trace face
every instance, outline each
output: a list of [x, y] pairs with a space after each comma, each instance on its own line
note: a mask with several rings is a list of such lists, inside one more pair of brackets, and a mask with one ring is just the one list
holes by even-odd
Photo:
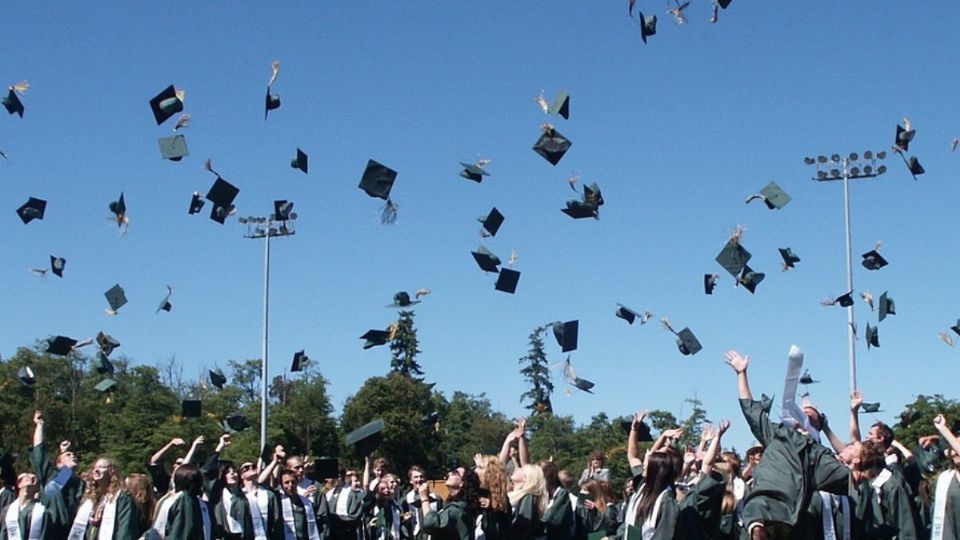
[[381, 482], [377, 484], [377, 493], [380, 499], [390, 499], [392, 496], [392, 491], [390, 487], [388, 482]]
[[284, 492], [288, 497], [292, 497], [296, 492], [297, 480], [296, 475], [292, 474], [284, 474], [281, 479], [281, 485]]
[[423, 472], [415, 470], [411, 472], [409, 476], [409, 480], [411, 484], [414, 488], [419, 488], [423, 481]]
[[960, 469], [960, 454], [958, 454], [951, 448], [946, 448], [946, 455], [951, 461], [954, 467]]
[[859, 442], [845, 446], [837, 456], [840, 461], [850, 468], [855, 468], [855, 464], [859, 462]]
[[38, 481], [37, 476], [31, 473], [23, 473], [18, 477], [17, 484], [17, 489], [24, 491], [28, 495], [32, 495], [39, 491]]
[[513, 473], [510, 478], [512, 485], [513, 489], [517, 489], [521, 487], [524, 481], [524, 474], [521, 469], [517, 468]]
[[460, 489], [462, 485], [462, 477], [458, 474], [449, 473], [447, 477], [445, 484], [447, 488], [451, 495], [456, 494]]
[[883, 439], [880, 437], [879, 430], [875, 425], [868, 430], [867, 439], [871, 441], [883, 444]]
[[108, 482], [110, 479], [109, 462], [104, 459], [98, 459], [95, 463], [91, 472], [91, 478], [95, 483]]
[[593, 458], [590, 463], [591, 467], [595, 469], [597, 469], [602, 468], [603, 462], [602, 460], [597, 458]]
[[360, 489], [363, 487], [361, 478], [357, 475], [355, 471], [347, 471], [346, 474], [347, 482], [351, 487], [353, 489]]
[[66, 467], [75, 469], [77, 465], [75, 453], [68, 451], [59, 455], [56, 462], [57, 467]]
[[237, 484], [239, 480], [239, 476], [238, 472], [235, 468], [231, 466], [227, 470], [224, 477], [225, 483], [228, 485], [233, 485]]
[[297, 476], [297, 481], [303, 480], [304, 464], [301, 458], [297, 457], [293, 457], [287, 460], [287, 467], [294, 471]]
[[245, 481], [253, 481], [257, 479], [258, 473], [256, 468], [253, 463], [248, 462], [241, 465], [240, 472], [240, 478]]
[[393, 495], [396, 491], [399, 486], [399, 482], [398, 478], [392, 475], [388, 475], [386, 483], [390, 491], [390, 494]]

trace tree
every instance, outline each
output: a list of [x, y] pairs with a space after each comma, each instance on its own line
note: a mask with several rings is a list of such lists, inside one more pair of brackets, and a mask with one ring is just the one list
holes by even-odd
[[[960, 402], [946, 398], [939, 393], [931, 396], [920, 394], [913, 403], [906, 405], [905, 409], [901, 415], [901, 419], [912, 413], [906, 425], [902, 421], [895, 426], [891, 426], [894, 430], [895, 438], [907, 447], [912, 449], [918, 442], [919, 437], [929, 435], [936, 435], [938, 431], [934, 428], [933, 420], [937, 414], [944, 414], [949, 425], [960, 420]], [[861, 435], [865, 437], [870, 425], [864, 416], [861, 416]]]
[[575, 442], [575, 428], [572, 416], [558, 416], [551, 414], [538, 414], [530, 418], [527, 425], [531, 432], [529, 447], [531, 458], [534, 462], [542, 460], [552, 459], [561, 469], [569, 467], [576, 468], [582, 464]]
[[546, 330], [543, 325], [534, 329], [529, 336], [530, 349], [527, 354], [519, 359], [518, 363], [526, 365], [519, 371], [531, 385], [530, 389], [521, 395], [521, 401], [530, 400], [527, 408], [531, 410], [533, 415], [544, 414], [552, 414], [553, 410], [550, 399], [554, 386], [551, 380], [550, 371], [544, 346], [543, 336]]
[[396, 330], [390, 345], [392, 355], [391, 364], [391, 371], [410, 377], [423, 375], [423, 371], [415, 358], [422, 352], [417, 348], [419, 344], [414, 323], [415, 312], [409, 310], [404, 310], [399, 312], [399, 318], [396, 324]]
[[240, 362], [230, 359], [228, 364], [232, 373], [230, 379], [232, 383], [243, 391], [243, 405], [259, 402], [261, 369], [262, 363], [261, 359], [250, 359]]
[[428, 429], [438, 427], [442, 439], [437, 448], [438, 452], [431, 461], [442, 463], [447, 468], [457, 465], [470, 466], [475, 453], [495, 455], [499, 452], [504, 436], [514, 427], [504, 414], [493, 410], [490, 402], [484, 394], [472, 395], [457, 391], [441, 410], [436, 426], [427, 426]]
[[309, 455], [334, 455], [338, 450], [336, 423], [332, 417], [333, 408], [327, 394], [327, 381], [312, 364], [309, 362], [299, 378], [276, 377], [271, 386], [271, 396], [279, 401], [272, 405], [269, 420], [278, 433], [276, 440], [270, 440], [274, 444], [280, 444], [294, 452]]
[[684, 429], [683, 435], [680, 439], [680, 443], [685, 447], [693, 446], [699, 444], [703, 424], [707, 419], [707, 411], [702, 406], [702, 402], [696, 395], [692, 398], [685, 399], [683, 403], [691, 405], [691, 411], [689, 415], [679, 426]]
[[649, 412], [648, 417], [652, 427], [656, 430], [661, 432], [668, 429], [672, 429], [678, 427], [678, 422], [675, 416], [671, 412], [657, 409]]

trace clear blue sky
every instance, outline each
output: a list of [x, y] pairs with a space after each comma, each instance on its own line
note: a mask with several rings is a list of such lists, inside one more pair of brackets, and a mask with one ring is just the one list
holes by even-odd
[[[7, 323], [0, 326], [0, 351], [4, 356], [53, 334], [85, 338], [103, 329], [123, 342], [118, 352], [145, 364], [177, 357], [190, 378], [217, 364], [261, 356], [263, 248], [233, 216], [224, 226], [186, 211], [192, 191], [206, 192], [215, 178], [203, 169], [205, 159], [240, 190], [237, 215], [267, 215], [274, 199], [292, 199], [299, 214], [295, 236], [273, 242], [270, 371], [281, 374], [296, 350], [305, 349], [328, 379], [336, 409], [367, 377], [388, 371], [388, 349], [362, 350], [361, 333], [389, 325], [396, 313], [387, 307], [396, 291], [433, 290], [416, 311], [425, 375], [443, 391], [486, 392], [497, 409], [519, 416], [524, 385], [517, 366], [532, 328], [547, 321], [580, 319], [580, 347], [571, 357], [581, 376], [596, 382], [596, 395], [555, 396], [555, 410], [584, 422], [600, 410], [616, 416], [644, 407], [680, 411], [685, 397], [700, 396], [712, 419], [734, 418], [731, 442], [744, 446], [751, 441], [736, 404], [735, 380], [721, 354], [734, 347], [754, 357], [753, 387], [780, 396], [788, 348], [797, 343], [820, 384], [811, 388], [815, 402], [845, 425], [848, 378], [844, 309], [820, 307], [820, 299], [845, 292], [842, 185], [813, 183], [804, 156], [890, 148], [897, 122], [909, 115], [918, 133], [911, 148], [929, 172], [914, 183], [900, 161], [887, 159], [888, 175], [852, 185], [856, 289], [893, 295], [898, 314], [880, 324], [881, 349], [867, 351], [859, 341], [860, 384], [869, 401], [882, 400], [888, 422], [918, 393], [955, 394], [959, 353], [936, 338], [958, 318], [957, 160], [949, 141], [960, 134], [954, 37], [960, 21], [953, 3], [735, 1], [711, 26], [709, 1], [693, 1], [683, 28], [672, 22], [662, 1], [639, 1], [639, 9], [659, 16], [658, 32], [645, 47], [623, 1], [564, 2], [174, 2], [26, 3], [0, 23], [4, 44], [1, 85], [29, 80], [25, 117], [0, 116], [0, 195], [4, 233], [0, 288]], [[483, 242], [505, 261], [515, 247], [522, 276], [515, 296], [497, 292], [469, 255], [481, 242], [477, 220], [493, 205], [507, 216], [498, 236]], [[160, 160], [156, 139], [171, 133], [173, 121], [157, 127], [146, 102], [170, 83], [186, 90], [189, 156], [179, 163]], [[746, 226], [743, 243], [767, 278], [752, 296], [724, 273], [713, 297], [702, 294], [702, 274], [723, 271], [713, 259], [737, 224]], [[537, 92], [571, 94], [571, 118], [552, 121], [574, 146], [555, 168], [531, 151], [545, 117], [533, 101]], [[400, 171], [392, 194], [401, 211], [394, 226], [378, 224], [379, 204], [356, 187], [370, 157]], [[694, 357], [681, 356], [671, 335], [654, 324], [630, 326], [613, 316], [618, 302], [692, 328], [705, 347]], [[574, 221], [559, 211], [573, 194], [565, 181], [573, 172], [603, 188], [602, 219]], [[794, 198], [779, 212], [743, 201], [773, 179]], [[46, 219], [24, 226], [14, 212], [30, 195], [48, 200]], [[273, 60], [282, 62], [274, 88], [284, 104], [263, 121], [263, 96]], [[104, 317], [104, 292], [119, 282], [131, 300], [115, 318]], [[125, 237], [109, 219], [108, 204], [124, 191], [131, 223]], [[459, 178], [459, 161], [494, 160], [480, 185]], [[858, 260], [879, 239], [890, 265], [878, 272], [864, 271]], [[51, 253], [68, 259], [64, 279], [33, 277], [27, 269], [46, 266]], [[803, 259], [795, 270], [782, 274], [777, 248], [790, 246]], [[309, 176], [288, 167], [298, 146], [311, 156]], [[154, 313], [168, 283], [176, 287], [171, 313]], [[860, 302], [856, 312], [860, 325], [877, 317]], [[550, 361], [564, 359], [551, 338]]]

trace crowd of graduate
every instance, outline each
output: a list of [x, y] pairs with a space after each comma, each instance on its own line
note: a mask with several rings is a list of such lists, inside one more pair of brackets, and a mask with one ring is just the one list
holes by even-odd
[[4, 462], [4, 485], [0, 491], [0, 540], [213, 539], [244, 540], [464, 540], [737, 539], [960, 539], [960, 443], [942, 415], [937, 416], [928, 435], [916, 443], [916, 454], [894, 439], [891, 427], [879, 422], [870, 427], [866, 440], [861, 440], [857, 411], [863, 404], [861, 395], [851, 397], [850, 443], [843, 443], [816, 408], [805, 404], [775, 423], [770, 418], [770, 399], [755, 400], [748, 381], [749, 358], [731, 350], [726, 361], [735, 372], [743, 417], [758, 442], [742, 460], [736, 453], [722, 451], [722, 437], [730, 427], [729, 420], [705, 428], [698, 448], [677, 448], [680, 429], [665, 429], [641, 457], [640, 442], [650, 436], [643, 411], [634, 415], [627, 442], [627, 456], [633, 478], [621, 486], [612, 486], [602, 453], [596, 453], [579, 476], [560, 469], [552, 461], [530, 462], [524, 419], [506, 436], [499, 455], [475, 455], [473, 467], [450, 470], [442, 486], [430, 483], [420, 467], [394, 472], [383, 458], [364, 457], [363, 470], [339, 469], [336, 460], [309, 461], [278, 446], [260, 460], [228, 461], [231, 436], [224, 433], [209, 458], [199, 467], [193, 457], [204, 439], [198, 438], [167, 473], [163, 461], [175, 448], [187, 446], [176, 438], [148, 459], [149, 474], [123, 475], [110, 457], [98, 457], [90, 470], [80, 474], [68, 441], [61, 442], [58, 455], [51, 459], [45, 444], [42, 412], [34, 413], [35, 431], [28, 453], [31, 470], [11, 478], [10, 462]]

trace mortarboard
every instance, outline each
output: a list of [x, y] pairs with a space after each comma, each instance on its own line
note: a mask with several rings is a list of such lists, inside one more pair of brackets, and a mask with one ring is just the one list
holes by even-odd
[[274, 200], [274, 220], [279, 221], [287, 221], [298, 217], [293, 212], [294, 203], [286, 200]]
[[65, 267], [66, 261], [64, 258], [51, 255], [50, 258], [51, 270], [53, 274], [61, 278], [63, 277], [63, 272]]
[[69, 354], [77, 343], [77, 340], [64, 336], [56, 336], [47, 340], [47, 346], [46, 353], [55, 355], [64, 356]]
[[47, 203], [45, 200], [29, 197], [27, 202], [17, 209], [17, 213], [25, 225], [34, 219], [43, 220]]
[[898, 124], [896, 129], [895, 144], [896, 149], [907, 151], [909, 150], [909, 144], [913, 139], [916, 133], [915, 130], [909, 129], [909, 124], [908, 122], [906, 128]]
[[568, 93], [563, 90], [559, 90], [547, 112], [551, 115], [555, 116], [559, 116], [565, 119], [569, 119], [569, 108], [570, 98]]
[[916, 176], [921, 175], [925, 173], [925, 169], [920, 163], [917, 157], [911, 156], [907, 162], [907, 166], [909, 171], [916, 181]]
[[739, 242], [731, 239], [725, 245], [721, 252], [716, 256], [715, 260], [736, 279], [737, 279], [752, 256]]
[[873, 413], [884, 412], [880, 410], [880, 402], [869, 403], [864, 401], [861, 405], [861, 411], [868, 413]]
[[489, 272], [498, 272], [501, 263], [500, 259], [484, 246], [480, 245], [477, 250], [478, 251], [471, 252], [475, 260], [482, 270]]
[[[654, 441], [650, 427], [645, 422], [640, 422], [637, 432], [637, 438], [638, 442], [652, 442]], [[620, 421], [621, 430], [628, 435], [632, 428], [633, 423], [632, 420]]]
[[836, 298], [831, 301], [825, 301], [823, 305], [836, 305], [838, 304], [842, 307], [851, 307], [854, 303], [852, 292], [851, 291]]
[[692, 331], [688, 328], [684, 328], [677, 334], [677, 340], [676, 340], [679, 351], [684, 355], [694, 355], [702, 349], [702, 346]]
[[299, 372], [303, 370], [303, 368], [310, 360], [303, 349], [295, 353], [292, 360], [291, 372]]
[[120, 346], [120, 342], [111, 336], [103, 332], [98, 332], [96, 339], [97, 344], [99, 349], [104, 352], [104, 354], [108, 356], [112, 353], [114, 349]]
[[504, 292], [511, 294], [514, 294], [520, 278], [520, 273], [521, 272], [506, 268], [501, 268], [498, 278], [495, 284], [495, 289]]
[[495, 236], [505, 219], [502, 213], [494, 206], [487, 215], [479, 220], [482, 224], [484, 232], [484, 236]]
[[546, 124], [543, 128], [543, 132], [533, 147], [533, 150], [553, 165], [556, 165], [570, 148], [572, 143], [550, 125]]
[[642, 12], [638, 12], [638, 14], [640, 25], [641, 37], [645, 45], [647, 42], [647, 38], [656, 34], [657, 18], [655, 14], [647, 18]]
[[704, 274], [704, 290], [706, 295], [711, 295], [716, 285], [719, 278], [719, 274]]
[[561, 209], [561, 211], [575, 219], [580, 219], [592, 217], [598, 219], [599, 217], [597, 208], [583, 204], [579, 201], [571, 200], [566, 202], [566, 208]]
[[113, 390], [117, 385], [117, 381], [111, 378], [107, 378], [99, 382], [94, 388], [99, 392], [104, 393]]
[[265, 119], [266, 121], [269, 111], [277, 109], [281, 106], [281, 101], [278, 95], [271, 94], [269, 85], [268, 85], [265, 100]]
[[188, 156], [189, 154], [184, 134], [167, 137], [162, 137], [158, 139], [158, 144], [160, 149], [161, 157], [168, 160], [175, 161], [181, 161], [183, 157]]
[[639, 313], [623, 305], [618, 303], [618, 308], [615, 314], [615, 316], [624, 320], [629, 323], [628, 324], [632, 325], [636, 318], [640, 317]]
[[227, 380], [221, 369], [217, 368], [208, 371], [209, 378], [212, 385], [222, 390], [227, 381]]
[[193, 192], [191, 200], [189, 207], [188, 212], [191, 215], [199, 213], [202, 209], [205, 203], [203, 199], [203, 195], [198, 192]]
[[913, 409], [907, 409], [901, 413], [900, 418], [900, 423], [901, 427], [906, 428], [911, 424], [916, 421], [922, 416], [920, 411]]
[[36, 378], [34, 373], [32, 369], [28, 366], [22, 366], [18, 371], [18, 378], [22, 384], [29, 386], [36, 384]]
[[211, 211], [210, 219], [222, 224], [233, 209], [233, 202], [240, 190], [228, 182], [218, 175], [216, 180], [206, 195], [206, 199], [211, 201], [214, 205]]
[[878, 327], [872, 327], [867, 322], [865, 334], [865, 338], [867, 343], [867, 349], [869, 350], [871, 346], [875, 348], [879, 348], [879, 344]]
[[397, 175], [397, 172], [381, 164], [374, 160], [370, 159], [362, 176], [360, 183], [358, 187], [364, 191], [371, 197], [389, 200], [391, 191]]
[[122, 191], [118, 200], [109, 202], [109, 209], [114, 215], [118, 225], [122, 226], [126, 219], [126, 208], [124, 194]]
[[863, 254], [862, 259], [862, 266], [868, 270], [878, 270], [889, 263], [875, 250], [871, 251]]
[[227, 434], [232, 434], [247, 431], [251, 427], [246, 417], [239, 413], [234, 413], [229, 415], [221, 422], [221, 426]]
[[805, 385], [818, 383], [819, 381], [814, 380], [810, 374], [808, 370], [805, 370], [801, 377], [799, 378], [798, 382]]
[[7, 96], [2, 100], [2, 104], [10, 115], [17, 114], [21, 118], [24, 116], [25, 108], [14, 88], [10, 86]]
[[337, 458], [320, 457], [314, 461], [312, 469], [308, 474], [308, 478], [317, 482], [323, 482], [328, 479], [337, 478], [339, 475], [339, 462]]
[[482, 167], [483, 162], [476, 164], [469, 164], [461, 162], [459, 163], [463, 168], [459, 174], [462, 177], [475, 182], [480, 183], [482, 180], [483, 176], [487, 176], [491, 175]]
[[421, 425], [425, 428], [431, 428], [435, 430], [439, 430], [438, 424], [440, 423], [441, 417], [439, 412], [434, 411], [423, 417]]
[[173, 291], [173, 286], [167, 285], [168, 292], [159, 304], [155, 312], [155, 313], [159, 313], [161, 311], [170, 312], [172, 308], [172, 304], [169, 300], [172, 295]]
[[95, 370], [100, 374], [106, 374], [113, 375], [115, 368], [105, 352], [101, 350], [97, 354], [93, 365]]
[[791, 197], [777, 184], [775, 182], [771, 182], [761, 190], [760, 193], [764, 202], [769, 209], [781, 209], [791, 201]]
[[396, 293], [393, 297], [393, 303], [387, 307], [406, 307], [420, 303], [420, 300], [411, 300], [409, 293], [405, 291], [401, 291]]
[[591, 389], [595, 386], [595, 383], [578, 377], [572, 365], [569, 356], [567, 357], [564, 367], [564, 376], [567, 382], [579, 389], [591, 394], [593, 393]]
[[878, 312], [879, 321], [883, 321], [887, 315], [896, 315], [894, 300], [887, 295], [889, 294], [885, 291], [880, 297], [879, 301]]
[[292, 160], [290, 164], [292, 168], [301, 170], [304, 174], [308, 174], [308, 155], [299, 148], [297, 148], [296, 158]]
[[958, 319], [956, 324], [952, 326], [951, 325], [951, 330], [957, 334], [960, 335], [960, 319]]
[[104, 293], [110, 307], [110, 311], [114, 314], [118, 311], [117, 310], [126, 304], [127, 300], [124, 289], [118, 284], [116, 284]]
[[202, 404], [201, 400], [183, 400], [181, 403], [181, 416], [185, 418], [198, 418], [201, 416]]
[[353, 446], [357, 456], [367, 456], [376, 450], [383, 438], [384, 422], [382, 419], [377, 419], [347, 434], [344, 440], [345, 445], [349, 447]]
[[801, 260], [798, 256], [793, 253], [791, 248], [778, 248], [780, 254], [784, 262], [784, 270], [790, 268], [794, 268], [796, 263], [800, 262]]
[[150, 106], [158, 126], [162, 124], [175, 114], [183, 110], [183, 103], [179, 97], [173, 85], [170, 85], [149, 101]]
[[765, 274], [753, 271], [748, 265], [744, 265], [743, 270], [737, 281], [744, 286], [751, 294], [755, 293], [756, 288], [759, 284], [765, 278]]
[[366, 340], [363, 349], [369, 349], [375, 346], [385, 345], [390, 339], [391, 332], [388, 330], [377, 330], [371, 329], [359, 338]]
[[578, 332], [579, 320], [564, 322], [556, 322], [552, 323], [552, 330], [557, 342], [561, 347], [563, 352], [569, 352], [577, 349], [578, 341]]

